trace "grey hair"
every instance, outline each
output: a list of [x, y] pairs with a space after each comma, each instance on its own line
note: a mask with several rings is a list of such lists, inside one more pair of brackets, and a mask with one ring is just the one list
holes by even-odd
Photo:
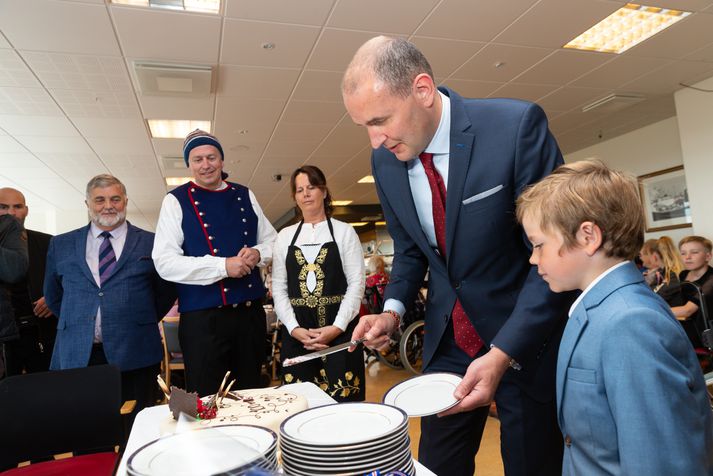
[[87, 200], [91, 199], [90, 198], [91, 191], [96, 188], [104, 188], [109, 187], [115, 185], [119, 185], [124, 196], [127, 196], [127, 192], [125, 187], [123, 183], [117, 178], [111, 175], [107, 174], [101, 174], [92, 178], [88, 183], [86, 189], [85, 195]]
[[414, 78], [418, 75], [424, 73], [434, 79], [433, 71], [428, 61], [421, 51], [412, 43], [404, 39], [381, 36], [372, 39], [360, 48], [348, 68], [343, 81], [342, 88], [344, 93], [349, 94], [355, 92], [361, 78], [354, 73], [367, 71], [371, 72], [377, 80], [384, 83], [391, 94], [404, 98], [411, 94]]

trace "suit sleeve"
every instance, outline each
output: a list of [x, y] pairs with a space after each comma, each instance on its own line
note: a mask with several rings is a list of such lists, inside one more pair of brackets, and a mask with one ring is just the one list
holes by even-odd
[[711, 462], [710, 419], [704, 414], [710, 410], [704, 383], [687, 339], [677, 322], [650, 309], [630, 308], [613, 316], [602, 338], [601, 357], [602, 380], [608, 405], [614, 421], [622, 474], [676, 474], [697, 475], [708, 474]]
[[44, 284], [43, 289], [46, 304], [55, 316], [60, 317], [60, 311], [63, 294], [63, 289], [61, 279], [57, 272], [56, 253], [56, 238], [52, 238], [50, 242], [47, 257]]
[[[531, 268], [519, 294], [512, 313], [493, 340], [492, 344], [502, 350], [522, 364], [537, 358], [543, 347], [543, 343], [548, 341], [556, 329], [561, 329], [568, 307], [573, 299], [572, 293], [556, 294], [550, 291], [548, 285], [538, 274], [535, 266]], [[564, 162], [557, 143], [548, 128], [546, 116], [540, 107], [531, 103], [522, 116], [518, 130], [515, 163], [515, 192], [518, 197], [527, 186], [537, 182], [549, 174], [555, 168]], [[523, 233], [522, 240], [529, 249], [530, 245]]]
[[22, 238], [22, 226], [13, 218], [9, 216], [0, 219], [0, 281], [7, 283], [14, 283], [22, 279], [26, 274], [28, 267], [28, 254], [26, 241]]
[[417, 293], [420, 289], [428, 267], [428, 261], [410, 235], [406, 232], [392, 206], [389, 202], [383, 190], [383, 179], [377, 171], [376, 157], [378, 150], [372, 153], [372, 170], [374, 171], [375, 183], [377, 191], [387, 224], [388, 231], [393, 240], [394, 246], [394, 252], [391, 275], [384, 294], [384, 300], [394, 299], [407, 306], [414, 301]]

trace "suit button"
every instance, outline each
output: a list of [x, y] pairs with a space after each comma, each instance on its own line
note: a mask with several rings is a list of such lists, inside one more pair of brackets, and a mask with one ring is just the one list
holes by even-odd
[[568, 435], [566, 435], [564, 439], [564, 442], [567, 447], [570, 447], [572, 442], [571, 437]]
[[104, 295], [104, 293], [103, 292], [99, 292], [98, 295], [98, 296], [103, 297]]
[[444, 314], [444, 322], [448, 322], [449, 316], [447, 313], [445, 316]]
[[229, 290], [229, 288], [223, 288], [224, 293], [225, 292], [228, 292]]
[[247, 301], [245, 304], [246, 307], [250, 307], [252, 304], [252, 302], [251, 301]]
[[461, 287], [461, 282], [455, 282], [454, 281], [453, 286], [456, 290], [459, 290]]

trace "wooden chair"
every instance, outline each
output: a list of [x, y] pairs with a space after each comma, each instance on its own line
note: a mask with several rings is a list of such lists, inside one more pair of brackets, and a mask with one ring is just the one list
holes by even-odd
[[[0, 381], [0, 471], [7, 470], [3, 476], [62, 474], [108, 476], [112, 474], [118, 462], [126, 440], [126, 434], [121, 414], [133, 411], [134, 402], [121, 406], [121, 375], [118, 366], [102, 365], [82, 368], [27, 374], [10, 377]], [[37, 459], [50, 460], [17, 468], [18, 464]], [[75, 453], [64, 459], [52, 460], [55, 455]]]
[[174, 318], [164, 318], [161, 323], [163, 337], [164, 357], [163, 365], [164, 373], [164, 379], [169, 389], [171, 384], [171, 373], [175, 370], [184, 370], [185, 367], [178, 337], [178, 332], [179, 320]]

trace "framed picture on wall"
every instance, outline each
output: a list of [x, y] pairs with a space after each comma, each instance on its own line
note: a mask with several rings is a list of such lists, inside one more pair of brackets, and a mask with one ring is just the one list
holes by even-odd
[[651, 232], [692, 226], [691, 214], [683, 166], [678, 166], [639, 176], [638, 180], [640, 195], [646, 218], [646, 231]]

